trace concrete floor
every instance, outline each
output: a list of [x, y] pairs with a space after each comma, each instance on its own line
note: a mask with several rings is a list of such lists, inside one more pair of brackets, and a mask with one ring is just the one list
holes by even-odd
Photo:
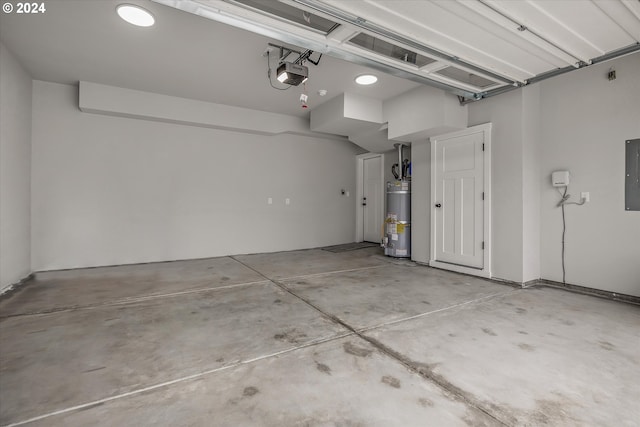
[[0, 425], [84, 426], [89, 425], [337, 426], [454, 426], [549, 425], [640, 426], [640, 307], [545, 287], [522, 289], [383, 257], [377, 247], [340, 253], [314, 250], [37, 274], [36, 280], [0, 301]]

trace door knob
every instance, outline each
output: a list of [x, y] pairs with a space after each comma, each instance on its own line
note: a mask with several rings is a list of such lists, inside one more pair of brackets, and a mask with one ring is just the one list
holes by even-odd
[[440, 203], [436, 203], [438, 204], [435, 204], [436, 209], [437, 208], [441, 208], [441, 204]]
[[362, 206], [367, 206], [366, 199], [366, 197], [363, 197], [363, 201]]

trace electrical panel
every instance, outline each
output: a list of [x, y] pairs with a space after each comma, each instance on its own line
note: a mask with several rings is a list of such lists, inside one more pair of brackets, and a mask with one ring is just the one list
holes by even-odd
[[630, 211], [640, 211], [640, 139], [625, 140], [626, 167], [625, 174], [625, 210]]

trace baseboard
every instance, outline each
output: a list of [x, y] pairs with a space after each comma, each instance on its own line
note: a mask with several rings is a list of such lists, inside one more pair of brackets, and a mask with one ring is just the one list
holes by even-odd
[[492, 277], [488, 280], [498, 283], [506, 285], [517, 288], [525, 288], [537, 285], [540, 281], [541, 280], [537, 279], [525, 282], [520, 282], [496, 277]]
[[544, 286], [561, 289], [571, 292], [600, 297], [607, 299], [638, 305], [640, 305], [640, 297], [603, 290], [559, 282], [546, 279], [539, 279], [539, 285]]
[[[526, 289], [538, 286], [545, 286], [565, 290], [570, 292], [593, 296], [616, 301], [624, 302], [636, 305], [640, 305], [640, 297], [608, 291], [554, 281], [546, 279], [535, 279], [524, 282], [520, 282], [494, 277], [492, 277], [488, 280], [495, 282], [518, 288]], [[423, 265], [430, 266], [422, 263], [418, 263]]]
[[522, 283], [519, 285], [523, 288], [527, 288], [532, 287], [538, 285], [542, 283], [542, 279], [534, 279]]
[[0, 290], [0, 298], [4, 298], [7, 297], [12, 294], [18, 289], [25, 284], [30, 281], [35, 277], [35, 273], [30, 273], [30, 274], [17, 282], [9, 285]]

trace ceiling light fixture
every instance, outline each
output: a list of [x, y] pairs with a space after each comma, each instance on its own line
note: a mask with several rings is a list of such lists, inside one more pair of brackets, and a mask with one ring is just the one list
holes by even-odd
[[355, 82], [360, 85], [370, 85], [376, 83], [378, 79], [375, 75], [365, 74], [359, 76], [355, 78]]
[[148, 27], [154, 25], [155, 21], [154, 17], [151, 13], [144, 9], [138, 6], [129, 4], [121, 4], [117, 6], [116, 10], [118, 14], [122, 19], [131, 24], [138, 26], [144, 27]]

